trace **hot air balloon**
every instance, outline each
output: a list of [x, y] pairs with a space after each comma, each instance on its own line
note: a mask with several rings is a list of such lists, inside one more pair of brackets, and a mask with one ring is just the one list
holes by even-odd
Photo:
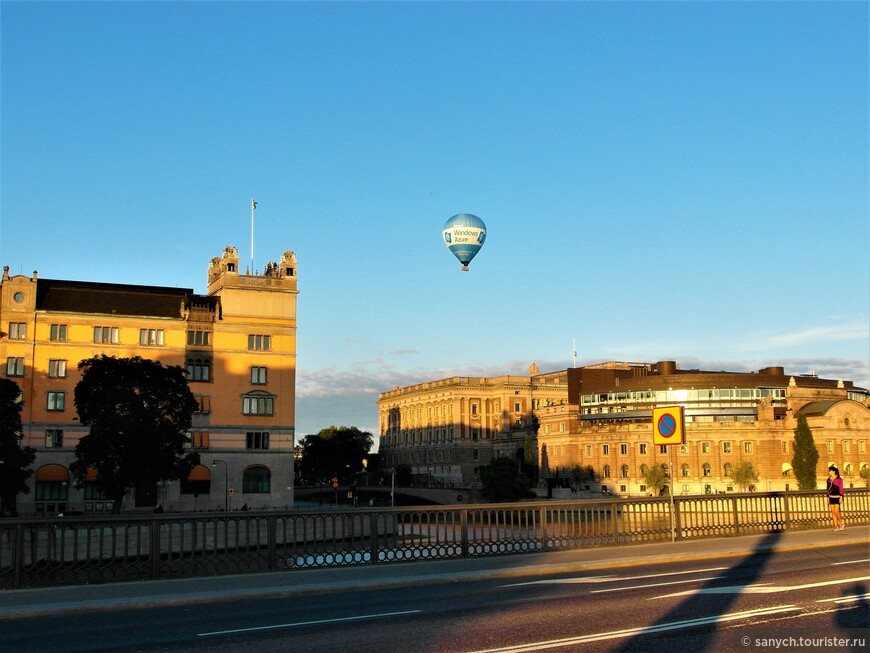
[[475, 215], [463, 213], [455, 215], [445, 222], [442, 234], [445, 244], [462, 264], [462, 271], [469, 271], [468, 265], [482, 247], [486, 238], [486, 227], [483, 221]]

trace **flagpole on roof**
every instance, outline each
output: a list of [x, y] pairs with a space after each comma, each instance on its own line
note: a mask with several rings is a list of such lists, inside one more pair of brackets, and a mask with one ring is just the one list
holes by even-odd
[[251, 268], [250, 272], [253, 276], [254, 272], [254, 212], [258, 203], [251, 197]]
[[576, 367], [576, 359], [577, 355], [576, 346], [576, 338], [572, 338], [572, 361], [573, 361], [572, 365], [575, 369]]

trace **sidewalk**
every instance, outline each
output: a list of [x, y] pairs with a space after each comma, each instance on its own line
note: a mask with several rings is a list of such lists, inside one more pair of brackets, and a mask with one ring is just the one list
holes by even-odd
[[590, 548], [549, 553], [521, 554], [484, 558], [443, 560], [239, 575], [0, 591], [0, 620], [82, 611], [174, 605], [220, 600], [279, 597], [357, 589], [385, 588], [420, 582], [445, 582], [502, 577], [510, 577], [619, 568], [636, 565], [681, 560], [727, 559], [762, 551], [781, 551], [829, 548], [837, 543], [846, 544], [864, 543], [870, 557], [870, 525], [858, 525], [834, 534], [830, 529], [700, 540]]

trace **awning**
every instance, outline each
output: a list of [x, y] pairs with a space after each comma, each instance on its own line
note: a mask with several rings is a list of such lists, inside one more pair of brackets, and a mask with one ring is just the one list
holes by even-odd
[[85, 480], [89, 482], [96, 481], [97, 477], [97, 470], [91, 467], [87, 469]]
[[40, 467], [36, 472], [35, 479], [38, 481], [69, 481], [69, 474], [68, 469], [58, 464], [50, 464]]
[[210, 470], [206, 467], [202, 465], [198, 465], [192, 469], [188, 477], [188, 481], [210, 481]]

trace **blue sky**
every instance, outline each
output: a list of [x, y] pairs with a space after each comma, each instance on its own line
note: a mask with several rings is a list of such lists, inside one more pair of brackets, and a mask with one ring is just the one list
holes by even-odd
[[[535, 2], [309, 3], [36, 3], [2, 2], [0, 262], [16, 274], [37, 270], [42, 277], [189, 287], [205, 292], [207, 262], [232, 243], [250, 260], [250, 198], [257, 198], [254, 262], [257, 269], [291, 249], [299, 260], [297, 432], [300, 436], [337, 423], [377, 432], [377, 392], [452, 375], [524, 374], [533, 361], [545, 372], [571, 366], [575, 338], [579, 362], [676, 360], [684, 368], [749, 370], [768, 365], [870, 385], [870, 271], [868, 267], [868, 3]], [[487, 243], [466, 274], [440, 240], [444, 221], [462, 211], [480, 216], [488, 226]]]

